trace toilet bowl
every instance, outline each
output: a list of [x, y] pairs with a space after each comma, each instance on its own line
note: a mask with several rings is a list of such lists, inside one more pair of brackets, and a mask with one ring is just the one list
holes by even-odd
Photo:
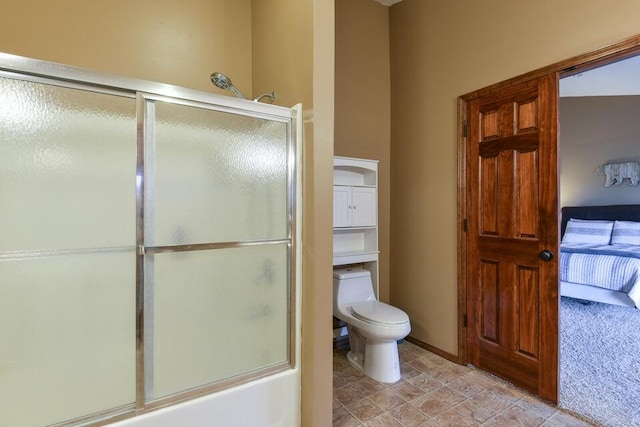
[[385, 383], [395, 383], [401, 378], [398, 353], [397, 341], [407, 336], [411, 330], [409, 316], [403, 311], [390, 305], [377, 301], [374, 292], [370, 272], [364, 269], [354, 268], [334, 269], [333, 280], [333, 315], [347, 324], [350, 347], [347, 358], [352, 365], [374, 380]]

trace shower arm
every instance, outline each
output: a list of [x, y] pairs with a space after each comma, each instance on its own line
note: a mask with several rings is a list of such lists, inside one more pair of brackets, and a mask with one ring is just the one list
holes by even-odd
[[275, 100], [275, 93], [273, 90], [271, 93], [267, 93], [260, 95], [253, 100], [254, 102], [258, 102], [261, 101], [262, 98], [269, 98], [269, 101], [268, 101], [271, 105]]

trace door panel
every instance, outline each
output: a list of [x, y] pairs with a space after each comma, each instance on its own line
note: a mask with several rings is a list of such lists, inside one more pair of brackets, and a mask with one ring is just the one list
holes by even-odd
[[494, 342], [498, 344], [500, 340], [498, 334], [498, 328], [499, 322], [498, 311], [494, 308], [499, 307], [499, 301], [500, 295], [498, 291], [499, 287], [498, 280], [498, 271], [499, 263], [487, 260], [481, 260], [481, 274], [480, 281], [482, 293], [482, 308], [483, 310], [481, 318], [482, 324], [482, 339]]
[[517, 351], [521, 354], [536, 358], [537, 359], [539, 355], [538, 334], [539, 314], [538, 298], [539, 290], [537, 269], [531, 268], [524, 266], [518, 266], [516, 280], [518, 292], [516, 296], [518, 300], [517, 305], [520, 309], [518, 313], [517, 330], [516, 335], [518, 339]]
[[283, 122], [161, 101], [155, 101], [155, 138], [153, 150], [147, 147], [148, 158], [153, 160], [153, 181], [148, 183], [147, 196], [147, 209], [153, 207], [152, 227], [147, 228], [154, 236], [153, 244], [161, 245], [193, 244], [250, 240], [282, 239], [287, 237], [287, 124]]
[[486, 92], [468, 103], [467, 177], [468, 201], [468, 257], [467, 310], [469, 322], [467, 332], [467, 352], [470, 362], [547, 399], [555, 402], [557, 398], [558, 305], [557, 284], [557, 261], [543, 262], [537, 256], [545, 248], [557, 253], [557, 182], [556, 117], [557, 81], [554, 75], [513, 86]]
[[206, 394], [215, 389], [226, 389], [251, 379], [289, 370], [295, 364], [292, 331], [293, 289], [294, 195], [292, 130], [290, 121], [219, 110], [216, 105], [163, 97], [157, 100], [153, 94], [139, 94], [139, 109], [144, 118], [144, 145], [138, 149], [144, 154], [138, 160], [144, 178], [138, 208], [142, 215], [138, 231], [143, 237], [138, 259], [140, 283], [144, 295], [143, 334], [144, 383], [143, 404], [147, 407], [163, 406], [189, 394]]
[[537, 150], [528, 152], [518, 152], [516, 160], [518, 167], [516, 170], [517, 176], [516, 175], [518, 193], [516, 193], [518, 210], [516, 213], [516, 226], [517, 236], [521, 237], [536, 238], [538, 219], [536, 202], [538, 199], [538, 188], [536, 180], [531, 180], [531, 177], [538, 176], [537, 166], [538, 162]]
[[0, 253], [0, 426], [44, 426], [93, 413], [131, 406], [135, 400], [135, 302], [135, 219], [135, 100], [124, 96], [11, 78], [3, 75], [0, 81]]
[[260, 245], [237, 248], [174, 253], [154, 254], [151, 269], [154, 279], [153, 353], [149, 360], [152, 364], [150, 386], [147, 391], [147, 400], [157, 399], [207, 384], [220, 381], [265, 367], [287, 362], [288, 355], [287, 296], [287, 244]]
[[351, 192], [350, 187], [334, 186], [334, 192], [333, 223], [335, 227], [348, 227], [352, 225], [352, 220], [351, 216], [352, 210], [350, 207]]
[[353, 203], [353, 226], [376, 226], [376, 189], [365, 187], [353, 187], [352, 197]]

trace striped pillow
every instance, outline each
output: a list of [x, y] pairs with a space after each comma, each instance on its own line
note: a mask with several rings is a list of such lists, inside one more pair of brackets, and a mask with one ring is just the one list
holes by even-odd
[[624, 221], [615, 221], [612, 233], [611, 244], [621, 244], [640, 245], [640, 222]]
[[564, 235], [562, 239], [562, 243], [585, 243], [597, 245], [610, 244], [614, 221], [596, 220], [583, 220], [570, 218], [568, 222]]

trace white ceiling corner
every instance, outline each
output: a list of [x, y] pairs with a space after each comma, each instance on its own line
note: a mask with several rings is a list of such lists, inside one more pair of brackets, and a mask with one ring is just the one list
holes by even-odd
[[402, 0], [373, 0], [385, 6], [391, 6], [401, 1]]

